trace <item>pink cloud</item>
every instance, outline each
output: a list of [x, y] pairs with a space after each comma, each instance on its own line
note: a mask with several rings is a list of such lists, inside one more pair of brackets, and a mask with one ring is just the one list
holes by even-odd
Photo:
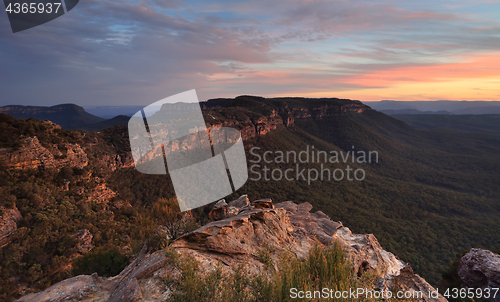
[[472, 55], [460, 62], [444, 64], [437, 64], [421, 66], [414, 66], [390, 68], [367, 73], [355, 76], [342, 80], [343, 83], [355, 84], [365, 87], [386, 87], [396, 85], [403, 82], [435, 82], [474, 78], [483, 78], [498, 77], [500, 74], [500, 54], [489, 54], [487, 55]]

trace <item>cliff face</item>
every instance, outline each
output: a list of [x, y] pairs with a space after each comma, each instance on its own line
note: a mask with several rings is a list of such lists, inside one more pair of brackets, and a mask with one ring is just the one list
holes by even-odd
[[[207, 128], [212, 128], [228, 127], [238, 129], [243, 140], [247, 141], [252, 138], [263, 135], [280, 128], [293, 127], [296, 120], [311, 118], [315, 120], [328, 119], [333, 119], [352, 114], [359, 114], [372, 109], [358, 101], [331, 99], [320, 99], [284, 98], [268, 99], [256, 97], [246, 96], [233, 99], [211, 100], [200, 103]], [[147, 121], [160, 122], [167, 121], [193, 109], [192, 104], [164, 104], [161, 110], [150, 117]], [[203, 136], [187, 136], [176, 140], [170, 144], [164, 146], [166, 155], [173, 151], [180, 150], [193, 150], [211, 143], [203, 141]], [[162, 154], [162, 148], [158, 147], [143, 156], [142, 160], [146, 162]], [[163, 141], [168, 135], [167, 130], [154, 133], [158, 137], [152, 137], [153, 141]], [[190, 133], [195, 133], [201, 129], [193, 128]], [[131, 137], [132, 140], [138, 137]]]
[[[330, 104], [326, 101], [318, 102], [316, 99], [306, 100], [299, 104], [292, 102], [287, 102], [287, 99], [280, 99], [269, 105], [264, 104], [256, 109], [255, 107], [245, 108], [245, 103], [241, 103], [237, 102], [222, 106], [218, 103], [209, 101], [201, 105], [204, 111], [203, 113], [208, 127], [232, 127], [238, 129], [241, 133], [244, 140], [260, 135], [263, 135], [282, 126], [289, 127], [293, 127], [295, 120], [310, 118], [316, 120], [334, 118], [351, 114], [363, 113], [364, 111], [373, 110], [360, 102], [350, 101], [343, 104], [334, 103]], [[260, 115], [255, 113], [260, 111]]]
[[[293, 127], [296, 119], [308, 118], [319, 119], [336, 117], [353, 112], [361, 112], [365, 109], [361, 103], [360, 107], [332, 106], [325, 105], [321, 107], [309, 109], [305, 108], [289, 108], [285, 106], [280, 109], [269, 109], [269, 112], [262, 114], [256, 114], [255, 112], [238, 107], [233, 107], [218, 109], [204, 109], [203, 114], [207, 128], [212, 128], [228, 127], [237, 129], [240, 131], [242, 139], [246, 141], [254, 137], [264, 135], [281, 127]], [[207, 136], [189, 136], [178, 139], [165, 147], [165, 153], [167, 156], [172, 152], [180, 149], [185, 150], [191, 150], [206, 146], [210, 143]], [[142, 160], [147, 161], [163, 153], [158, 146], [156, 149], [144, 155]], [[158, 133], [157, 135], [166, 137], [168, 133]], [[216, 144], [218, 142], [212, 138], [212, 143]]]
[[[373, 288], [391, 287], [407, 291], [422, 291], [425, 295], [418, 301], [447, 301], [442, 297], [428, 297], [427, 293], [434, 289], [424, 280], [414, 273], [409, 266], [387, 251], [383, 250], [373, 234], [361, 235], [354, 234], [340, 223], [330, 220], [328, 216], [321, 212], [310, 213], [312, 206], [308, 203], [298, 204], [288, 201], [273, 205], [269, 199], [250, 202], [246, 195], [228, 204], [220, 202], [210, 217], [220, 218], [174, 241], [171, 245], [175, 252], [182, 255], [189, 255], [198, 261], [204, 271], [210, 271], [222, 263], [224, 271], [230, 273], [240, 265], [244, 265], [245, 271], [255, 274], [265, 274], [265, 265], [259, 261], [259, 252], [265, 249], [271, 252], [271, 257], [275, 259], [280, 252], [289, 251], [300, 259], [306, 257], [311, 247], [318, 243], [325, 246], [337, 241], [345, 248], [358, 277], [368, 271], [374, 271], [379, 278]], [[136, 259], [116, 277], [108, 278], [99, 277], [95, 274], [91, 276], [78, 276], [61, 282], [40, 293], [27, 295], [18, 301], [96, 301], [166, 301], [174, 288], [169, 288], [163, 280], [178, 280], [181, 273], [169, 262], [163, 250], [148, 254], [144, 248]]]

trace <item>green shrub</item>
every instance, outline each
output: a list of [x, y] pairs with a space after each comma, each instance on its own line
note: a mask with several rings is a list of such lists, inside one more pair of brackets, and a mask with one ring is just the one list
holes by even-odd
[[168, 246], [169, 240], [163, 235], [155, 234], [146, 241], [146, 244], [151, 251], [155, 251], [159, 250], [164, 249]]
[[273, 261], [272, 261], [270, 248], [266, 245], [263, 249], [259, 250], [258, 255], [259, 261], [265, 265], [266, 267], [267, 268], [273, 265]]
[[108, 277], [114, 276], [121, 272], [124, 269], [128, 262], [127, 257], [121, 254], [119, 248], [115, 246], [105, 246], [100, 248], [96, 248], [90, 252], [75, 260], [73, 264], [73, 273], [76, 275], [86, 274], [87, 275], [97, 272], [98, 275]]

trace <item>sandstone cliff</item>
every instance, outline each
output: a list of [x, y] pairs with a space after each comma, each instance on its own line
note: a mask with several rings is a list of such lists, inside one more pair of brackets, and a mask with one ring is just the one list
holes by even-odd
[[[362, 113], [372, 108], [357, 101], [333, 99], [315, 99], [289, 98], [274, 98], [268, 99], [249, 96], [243, 96], [233, 99], [223, 99], [211, 100], [201, 103], [205, 119], [208, 127], [232, 127], [238, 129], [241, 133], [244, 140], [260, 135], [263, 135], [282, 126], [289, 127], [293, 127], [295, 120], [310, 118], [317, 120], [323, 119], [334, 118], [351, 114]], [[258, 105], [254, 104], [254, 101], [258, 102]]]
[[[296, 204], [290, 201], [274, 204], [268, 199], [258, 200], [251, 203], [245, 195], [230, 203], [220, 202], [215, 208], [211, 216], [215, 220], [204, 226], [175, 240], [170, 246], [178, 254], [189, 255], [198, 261], [205, 270], [212, 270], [222, 262], [224, 271], [230, 272], [240, 265], [244, 265], [246, 271], [256, 274], [264, 274], [265, 266], [259, 259], [258, 255], [261, 250], [268, 249], [274, 258], [282, 251], [288, 251], [300, 259], [304, 258], [315, 244], [328, 245], [335, 241], [339, 242], [346, 250], [355, 271], [359, 277], [368, 271], [374, 272], [379, 278], [372, 287], [377, 288], [391, 287], [407, 291], [421, 291], [425, 293], [433, 289], [425, 280], [414, 274], [409, 265], [383, 249], [373, 235], [360, 235], [354, 234], [340, 223], [332, 221], [328, 216], [321, 212], [310, 213], [312, 206], [308, 203]], [[162, 280], [169, 279], [178, 279], [181, 273], [171, 263], [163, 250], [150, 253], [144, 247], [138, 257], [117, 276], [110, 278], [99, 277], [95, 274], [91, 276], [79, 276], [59, 282], [41, 293], [26, 295], [17, 301], [167, 301], [173, 289]], [[447, 301], [442, 297], [432, 298], [425, 294], [420, 301]]]
[[[250, 96], [243, 96], [232, 99], [218, 99], [200, 103], [207, 128], [213, 128], [228, 127], [238, 129], [243, 140], [247, 141], [252, 138], [264, 135], [279, 128], [294, 127], [297, 120], [310, 118], [316, 120], [337, 118], [351, 114], [359, 114], [372, 109], [358, 101], [331, 99], [276, 98], [269, 99]], [[207, 144], [197, 136], [191, 136], [178, 139], [165, 147], [164, 151], [167, 156], [171, 152], [180, 149], [187, 150], [194, 149]], [[161, 146], [143, 155], [142, 161], [148, 161], [162, 154]], [[164, 113], [168, 117], [174, 112], [173, 116], [182, 113], [181, 107], [171, 105], [167, 107], [169, 111]], [[167, 132], [157, 132], [160, 141], [167, 136]], [[191, 104], [185, 104], [184, 109], [191, 108]], [[247, 147], [252, 145], [246, 141]]]

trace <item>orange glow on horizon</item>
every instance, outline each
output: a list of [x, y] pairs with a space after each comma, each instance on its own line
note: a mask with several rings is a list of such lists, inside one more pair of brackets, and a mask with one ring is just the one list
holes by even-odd
[[339, 82], [356, 86], [348, 89], [327, 91], [310, 92], [292, 91], [287, 95], [301, 95], [307, 97], [334, 97], [356, 99], [363, 101], [379, 101], [385, 99], [391, 99], [403, 101], [426, 100], [430, 101], [437, 100], [476, 100], [495, 101], [500, 99], [500, 54], [481, 55], [471, 56], [462, 62], [422, 66], [399, 67], [367, 73], [337, 81]]

